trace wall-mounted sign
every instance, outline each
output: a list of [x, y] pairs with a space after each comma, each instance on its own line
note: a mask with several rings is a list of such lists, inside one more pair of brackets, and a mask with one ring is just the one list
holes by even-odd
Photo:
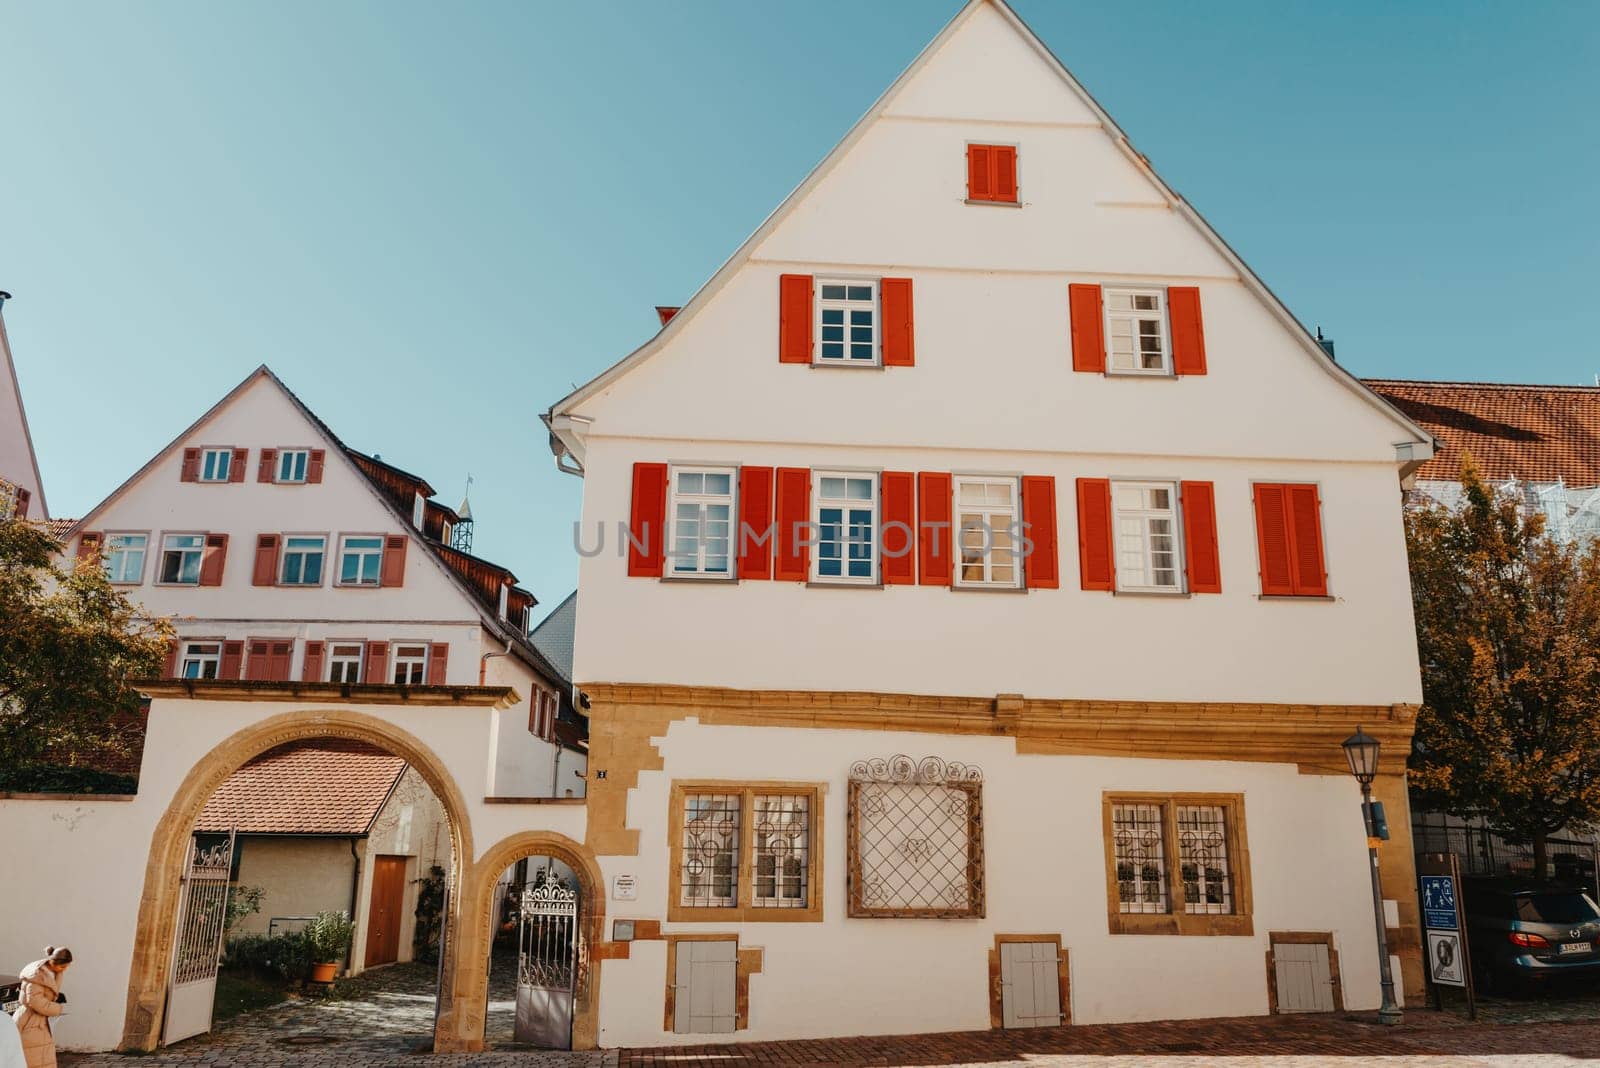
[[614, 877], [612, 896], [614, 900], [625, 901], [631, 901], [636, 900], [637, 892], [635, 877], [631, 874], [620, 874]]

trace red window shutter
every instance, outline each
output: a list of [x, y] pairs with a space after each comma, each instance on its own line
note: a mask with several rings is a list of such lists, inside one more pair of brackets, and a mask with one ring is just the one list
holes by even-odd
[[986, 200], [993, 199], [991, 146], [970, 144], [967, 147], [968, 177], [968, 200]]
[[1069, 295], [1073, 361], [1073, 371], [1079, 372], [1105, 373], [1106, 357], [1103, 326], [1102, 293], [1100, 285], [1069, 284]]
[[1172, 336], [1174, 372], [1179, 375], [1206, 375], [1206, 359], [1199, 291], [1198, 287], [1169, 287], [1167, 292], [1169, 316]]
[[949, 473], [921, 472], [918, 476], [918, 552], [920, 585], [947, 586], [952, 582], [953, 543], [956, 537], [952, 524], [952, 477]]
[[307, 641], [302, 665], [301, 680], [308, 682], [320, 682], [323, 669], [324, 641]]
[[884, 278], [879, 281], [883, 320], [883, 365], [888, 366], [914, 366], [914, 336], [912, 279], [907, 278]]
[[305, 483], [312, 484], [318, 484], [322, 481], [325, 458], [325, 449], [312, 449], [309, 453]]
[[245, 470], [248, 460], [248, 448], [233, 448], [229, 469], [229, 483], [240, 483], [245, 481]]
[[1297, 484], [1286, 486], [1295, 579], [1295, 593], [1308, 596], [1326, 596], [1327, 589], [1318, 493], [1317, 486], [1310, 484]]
[[432, 685], [446, 685], [449, 647], [448, 643], [432, 643], [429, 647], [427, 671], [427, 684]]
[[228, 534], [206, 534], [198, 586], [222, 586], [228, 540]]
[[385, 537], [380, 564], [380, 587], [403, 587], [408, 539], [406, 535], [390, 535]]
[[1261, 586], [1262, 594], [1270, 596], [1290, 596], [1296, 593], [1292, 559], [1287, 487], [1282, 485], [1258, 483], [1254, 487]]
[[1184, 539], [1185, 565], [1188, 593], [1222, 593], [1214, 498], [1214, 487], [1212, 482], [1184, 481], [1180, 484], [1180, 502]]
[[15, 518], [26, 519], [28, 515], [29, 502], [31, 497], [30, 492], [26, 489], [18, 487], [15, 492]]
[[100, 554], [103, 538], [101, 533], [95, 532], [85, 532], [80, 535], [76, 554], [77, 560], [98, 559]]
[[252, 581], [253, 586], [271, 586], [276, 584], [279, 552], [279, 538], [277, 534], [258, 534]]
[[810, 470], [805, 468], [778, 468], [775, 473], [775, 521], [777, 529], [773, 571], [774, 579], [782, 581], [805, 581], [809, 576], [811, 530], [810, 525]]
[[910, 472], [886, 472], [881, 475], [881, 526], [879, 535], [882, 579], [885, 585], [907, 585], [916, 583], [916, 559], [918, 548], [915, 507], [915, 475]]
[[294, 642], [290, 640], [269, 642], [267, 680], [272, 681], [290, 681], [293, 648]]
[[772, 578], [772, 558], [775, 534], [773, 526], [773, 469], [769, 467], [743, 466], [739, 472], [739, 530], [737, 534], [738, 578], [766, 580]]
[[180, 642], [175, 639], [169, 641], [166, 655], [162, 671], [162, 678], [177, 678], [178, 671], [180, 647]]
[[995, 146], [991, 149], [993, 201], [1014, 203], [1018, 200], [1016, 159], [1016, 148], [1012, 146]]
[[1022, 512], [1026, 537], [1031, 543], [1031, 551], [1024, 558], [1025, 586], [1032, 589], [1055, 589], [1060, 587], [1056, 502], [1054, 478], [1049, 476], [1024, 476], [1021, 480]]
[[245, 663], [245, 678], [251, 680], [264, 680], [269, 677], [268, 662], [269, 642], [265, 640], [249, 640], [248, 645], [248, 651]]
[[813, 276], [784, 274], [780, 278], [780, 363], [810, 364], [813, 358]]
[[387, 675], [387, 664], [388, 644], [384, 642], [367, 642], [363, 677], [363, 683], [378, 684], [391, 682]]
[[180, 478], [181, 482], [197, 482], [199, 477], [201, 450], [197, 448], [185, 448], [183, 452]]
[[666, 464], [640, 462], [633, 465], [632, 503], [629, 527], [628, 575], [642, 577], [660, 577], [663, 573], [665, 556], [668, 468]]
[[272, 483], [275, 479], [275, 472], [277, 449], [273, 448], [263, 448], [260, 452], [258, 468], [258, 482], [265, 483]]
[[1112, 515], [1109, 480], [1101, 478], [1079, 478], [1076, 483], [1078, 514], [1081, 587], [1086, 590], [1113, 591], [1115, 568], [1112, 546]]
[[238, 680], [241, 676], [241, 669], [243, 664], [245, 643], [241, 641], [236, 640], [223, 642], [220, 657], [218, 678], [226, 680]]

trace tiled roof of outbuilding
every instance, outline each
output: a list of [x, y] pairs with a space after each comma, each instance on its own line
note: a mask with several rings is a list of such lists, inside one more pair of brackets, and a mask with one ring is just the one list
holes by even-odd
[[264, 834], [365, 836], [407, 765], [403, 759], [364, 742], [341, 739], [318, 739], [280, 745], [245, 764], [220, 786], [207, 803], [196, 823], [196, 830]]

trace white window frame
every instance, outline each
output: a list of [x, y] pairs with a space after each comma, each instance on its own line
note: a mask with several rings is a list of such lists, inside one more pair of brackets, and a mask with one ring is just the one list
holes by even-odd
[[[282, 536], [279, 557], [278, 573], [276, 577], [277, 584], [283, 586], [312, 588], [321, 587], [327, 574], [328, 554], [328, 537], [323, 534], [286, 534]], [[288, 562], [291, 551], [302, 556], [311, 550], [305, 547], [291, 549], [290, 542], [294, 540], [315, 540], [321, 544], [317, 551], [321, 557], [318, 580], [313, 582], [300, 581], [292, 582], [287, 581]], [[304, 562], [300, 573], [304, 575]]]
[[426, 508], [426, 498], [419, 492], [414, 492], [412, 520], [414, 528], [421, 531], [424, 527]]
[[[814, 338], [813, 364], [820, 366], [861, 367], [877, 367], [882, 365], [882, 343], [883, 329], [880, 278], [836, 277], [818, 277], [815, 281], [816, 293], [813, 328]], [[855, 343], [850, 338], [851, 324], [849, 312], [853, 310], [864, 310], [862, 301], [836, 298], [826, 299], [823, 295], [827, 286], [870, 287], [870, 308], [872, 316], [870, 346], [871, 358], [867, 360], [854, 359], [849, 356], [850, 346]], [[843, 310], [845, 355], [838, 357], [827, 357], [823, 355], [824, 310]]]
[[[344, 534], [340, 536], [337, 569], [334, 575], [334, 585], [350, 588], [376, 588], [382, 584], [382, 558], [385, 539], [382, 534]], [[347, 554], [352, 552], [362, 556], [374, 555], [377, 560], [377, 574], [370, 582], [359, 579], [360, 567], [357, 580], [347, 582], [344, 578], [344, 561]], [[352, 550], [349, 543], [358, 539], [368, 539], [377, 541], [377, 548], [363, 548]]]
[[[101, 558], [108, 582], [115, 585], [142, 585], [144, 569], [149, 552], [150, 532], [107, 532], [102, 543]], [[126, 562], [136, 552], [139, 566], [132, 569], [132, 576], [128, 578]], [[125, 539], [139, 539], [141, 543], [135, 551], [121, 542]], [[113, 568], [113, 561], [121, 561], [121, 578]]]
[[[203, 571], [207, 535], [203, 532], [163, 532], [161, 539], [154, 582], [156, 585], [176, 587], [199, 587]], [[164, 561], [168, 552], [195, 553], [196, 561], [193, 581], [177, 580], [168, 581], [162, 578], [164, 571]], [[196, 546], [179, 549], [169, 549], [169, 541], [176, 538], [197, 538], [200, 543]]]
[[233, 447], [205, 447], [200, 450], [200, 460], [197, 470], [196, 480], [205, 483], [227, 483], [230, 479], [234, 451]]
[[[1122, 286], [1110, 286], [1103, 289], [1105, 342], [1106, 348], [1106, 371], [1107, 375], [1173, 376], [1173, 357], [1166, 287]], [[1153, 318], [1157, 323], [1161, 342], [1162, 366], [1158, 368], [1132, 367], [1117, 367], [1114, 362], [1113, 342], [1115, 322], [1125, 321], [1129, 324], [1130, 336], [1134, 344], [1133, 356], [1139, 358], [1137, 322]], [[1140, 296], [1154, 296], [1157, 306], [1153, 312], [1112, 311], [1112, 295], [1133, 297]]]
[[[813, 536], [810, 548], [810, 582], [822, 584], [874, 586], [880, 584], [881, 531], [881, 473], [876, 471], [814, 470], [812, 475], [810, 520], [813, 525]], [[841, 576], [824, 576], [821, 572], [822, 559], [821, 546], [822, 525], [821, 518], [823, 507], [857, 508], [863, 503], [870, 503], [871, 518], [869, 528], [871, 537], [870, 572], [867, 576], [849, 576], [848, 536], [849, 522], [843, 523]], [[822, 493], [824, 479], [867, 479], [871, 486], [871, 502], [864, 502], [858, 498], [825, 498]]]
[[[955, 531], [946, 533], [955, 539], [954, 560], [955, 585], [962, 588], [987, 589], [1014, 589], [1022, 587], [1024, 562], [1021, 521], [1020, 478], [1001, 476], [955, 475], [952, 496]], [[982, 517], [988, 529], [994, 530], [994, 519], [1003, 517], [1009, 520], [1002, 528], [1011, 531], [1013, 540], [1011, 549], [1013, 576], [1010, 581], [996, 581], [988, 577], [992, 573], [994, 548], [991, 540], [986, 546], [981, 563], [985, 577], [981, 579], [966, 579], [961, 540], [961, 517], [963, 513], [977, 513]], [[1007, 508], [995, 505], [964, 505], [961, 499], [961, 490], [964, 485], [1005, 485], [1011, 489], [1012, 504]]]
[[[177, 673], [179, 678], [190, 679], [217, 679], [220, 675], [220, 663], [224, 642], [220, 639], [184, 639], [182, 644]], [[191, 662], [199, 666], [197, 673], [192, 675], [188, 674], [188, 666]], [[205, 674], [205, 668], [208, 664], [214, 667], [210, 675]]]
[[[389, 668], [390, 680], [399, 685], [426, 685], [429, 655], [429, 644], [423, 640], [416, 642], [391, 642], [392, 657]], [[401, 681], [398, 676], [402, 667], [408, 668], [407, 676], [421, 676]], [[408, 654], [404, 651], [420, 649], [420, 654]]]
[[[305, 484], [309, 470], [310, 448], [288, 448], [278, 450], [274, 463], [273, 476], [277, 484]], [[299, 457], [299, 477], [285, 477], [285, 468], [289, 466], [291, 458]]]
[[[1186, 572], [1183, 540], [1183, 525], [1178, 481], [1161, 479], [1113, 479], [1111, 483], [1112, 554], [1115, 566], [1117, 592], [1165, 594], [1182, 594], [1186, 592]], [[1150, 521], [1167, 516], [1171, 518], [1171, 529], [1174, 584], [1169, 586], [1128, 581], [1128, 570], [1122, 563], [1121, 521], [1124, 517], [1140, 519], [1144, 561], [1142, 578], [1149, 578], [1155, 572]], [[1170, 508], [1166, 510], [1142, 508], [1129, 510], [1119, 507], [1118, 490], [1131, 488], [1140, 490], [1163, 489], [1169, 492]]]
[[[340, 640], [328, 639], [326, 643], [328, 664], [326, 681], [334, 682], [357, 683], [361, 682], [366, 662], [366, 642], [355, 640]], [[353, 664], [355, 669], [353, 678], [341, 679], [336, 677], [335, 670], [338, 665]], [[341, 648], [353, 648], [357, 651], [354, 658], [340, 655], [335, 651]]]
[[[685, 464], [669, 466], [665, 576], [714, 582], [729, 581], [737, 577], [739, 523], [738, 500], [738, 468], [734, 466]], [[705, 509], [724, 504], [728, 507], [727, 571], [721, 573], [705, 570], [707, 556], [704, 532]], [[701, 533], [696, 542], [694, 570], [679, 569], [676, 551], [680, 504], [698, 505]], [[725, 494], [679, 492], [679, 478], [680, 474], [725, 475], [729, 478], [729, 493]]]

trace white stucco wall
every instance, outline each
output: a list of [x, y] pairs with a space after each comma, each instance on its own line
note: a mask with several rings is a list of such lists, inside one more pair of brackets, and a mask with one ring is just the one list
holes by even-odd
[[494, 797], [581, 797], [585, 795], [586, 756], [561, 747], [534, 734], [530, 729], [530, 713], [536, 692], [554, 693], [549, 684], [513, 655], [501, 655], [503, 647], [494, 647], [484, 663], [485, 685], [510, 686], [521, 698], [516, 704], [495, 712], [487, 757]]

